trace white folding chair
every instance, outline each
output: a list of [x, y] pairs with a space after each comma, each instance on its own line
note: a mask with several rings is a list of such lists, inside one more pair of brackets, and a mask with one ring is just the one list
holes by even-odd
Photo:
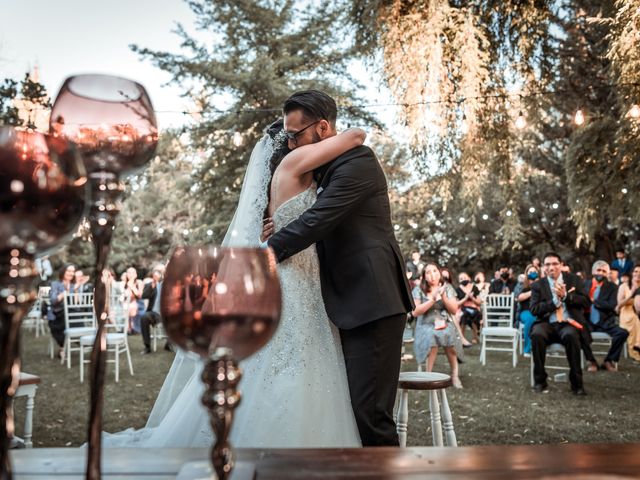
[[166, 339], [167, 337], [163, 324], [160, 320], [156, 325], [151, 326], [151, 336], [153, 340], [153, 351], [156, 352], [157, 350], [157, 343], [158, 339]]
[[96, 322], [93, 304], [93, 293], [65, 293], [64, 300], [65, 328], [65, 352], [67, 363], [67, 368], [71, 368], [71, 354], [74, 350], [80, 352], [80, 337], [87, 335], [96, 333]]
[[[592, 351], [594, 355], [602, 355], [605, 359], [612, 345], [612, 337], [608, 334], [604, 332], [591, 332], [592, 339], [593, 341], [591, 345]], [[623, 348], [623, 352], [624, 358], [628, 358], [628, 354], [627, 349], [625, 344], [625, 348]], [[618, 367], [616, 361], [615, 366], [617, 370]]]
[[[547, 346], [545, 364], [545, 370], [570, 371], [570, 368], [567, 363], [565, 347], [559, 343], [554, 343]], [[530, 361], [530, 382], [532, 388], [535, 385], [534, 374], [534, 360], [532, 354]], [[580, 357], [581, 369], [584, 369], [584, 356], [581, 350]], [[550, 358], [554, 363], [549, 364]]]
[[518, 329], [513, 327], [514, 309], [514, 298], [513, 294], [490, 294], [482, 305], [483, 321], [483, 327], [481, 333], [481, 340], [482, 344], [481, 348], [480, 359], [483, 366], [486, 365], [486, 351], [504, 351], [512, 353], [512, 359], [513, 367], [516, 367], [517, 363], [518, 344], [520, 335]]
[[22, 326], [31, 330], [35, 330], [35, 335], [37, 339], [40, 335], [45, 335], [47, 321], [46, 316], [42, 315], [43, 304], [49, 305], [49, 297], [50, 287], [39, 287], [38, 294], [36, 300], [22, 322]]
[[[134, 375], [131, 358], [127, 332], [128, 326], [128, 311], [120, 296], [111, 296], [110, 303], [109, 316], [105, 336], [106, 340], [107, 354], [111, 352], [115, 355], [113, 359], [107, 359], [107, 363], [115, 363], [115, 381], [119, 383], [119, 374], [120, 370], [119, 357], [121, 353], [125, 353], [127, 358], [130, 375]], [[85, 360], [85, 348], [91, 353], [95, 340], [95, 333], [93, 334], [80, 337], [80, 380], [82, 384], [84, 380], [84, 365], [90, 363], [90, 359]]]

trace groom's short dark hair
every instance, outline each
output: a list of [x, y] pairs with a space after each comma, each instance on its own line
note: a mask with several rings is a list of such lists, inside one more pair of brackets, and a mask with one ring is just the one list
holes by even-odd
[[317, 90], [298, 91], [293, 94], [284, 102], [283, 111], [284, 115], [296, 110], [301, 110], [305, 118], [310, 121], [327, 120], [333, 126], [335, 126], [337, 115], [337, 108], [335, 100], [324, 92]]

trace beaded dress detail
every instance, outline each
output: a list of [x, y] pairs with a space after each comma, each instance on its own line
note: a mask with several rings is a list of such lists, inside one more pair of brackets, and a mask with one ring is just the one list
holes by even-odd
[[[361, 443], [351, 405], [344, 361], [338, 330], [327, 317], [321, 293], [318, 258], [314, 245], [279, 264], [278, 269], [282, 290], [282, 312], [279, 327], [268, 344], [255, 354], [239, 364], [244, 373], [239, 387], [243, 399], [235, 412], [230, 439], [234, 447], [253, 448], [360, 447]], [[210, 447], [214, 440], [207, 411], [200, 402], [205, 387], [200, 379], [203, 363], [191, 353], [178, 352], [172, 369], [191, 370], [192, 374], [173, 385], [175, 401], [165, 409], [155, 406], [145, 429], [130, 429], [113, 434], [103, 433], [103, 442], [106, 447]], [[315, 185], [284, 202], [273, 215], [274, 227], [278, 230], [297, 218], [316, 201]], [[155, 409], [163, 410], [156, 416]]]
[[[280, 325], [270, 342], [261, 350], [241, 364], [244, 371], [240, 387], [243, 397], [242, 402], [238, 408], [230, 438], [234, 445], [245, 447], [353, 447], [361, 445], [351, 405], [344, 361], [338, 330], [327, 317], [321, 293], [318, 257], [313, 245], [279, 264], [278, 269], [282, 290], [283, 305]], [[315, 184], [311, 187], [286, 201], [274, 212], [273, 219], [276, 232], [296, 219], [316, 201]]]

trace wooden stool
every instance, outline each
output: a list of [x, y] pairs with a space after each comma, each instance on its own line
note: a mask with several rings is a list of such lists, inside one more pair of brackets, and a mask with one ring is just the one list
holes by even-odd
[[[397, 417], [397, 430], [401, 447], [406, 447], [408, 419], [408, 396], [409, 390], [428, 390], [433, 442], [433, 446], [444, 446], [442, 428], [443, 424], [447, 446], [457, 447], [457, 443], [453, 423], [452, 416], [446, 396], [445, 389], [453, 385], [450, 375], [432, 372], [400, 372], [399, 387], [400, 393]], [[438, 398], [439, 393], [442, 404], [442, 410]]]
[[27, 397], [26, 404], [24, 428], [23, 434], [24, 436], [24, 444], [25, 448], [32, 448], [33, 411], [37, 386], [41, 381], [40, 377], [30, 374], [21, 372], [20, 374], [18, 387], [13, 397], [15, 398], [25, 396]]

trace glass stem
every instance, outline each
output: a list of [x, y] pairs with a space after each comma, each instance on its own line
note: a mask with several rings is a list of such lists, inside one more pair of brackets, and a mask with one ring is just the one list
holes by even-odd
[[37, 294], [36, 285], [39, 278], [36, 273], [33, 257], [29, 255], [24, 255], [19, 250], [15, 249], [0, 256], [0, 284], [2, 288], [0, 294], [0, 480], [9, 480], [13, 479], [9, 451], [10, 443], [14, 433], [13, 406], [12, 400], [19, 383], [20, 368], [19, 349], [20, 326], [23, 317], [36, 299]]
[[237, 362], [233, 358], [231, 350], [219, 348], [207, 363], [202, 374], [203, 381], [207, 385], [207, 389], [203, 395], [202, 402], [209, 411], [211, 424], [216, 439], [211, 451], [211, 460], [219, 480], [224, 480], [229, 478], [234, 465], [233, 449], [228, 440], [232, 424], [234, 412], [241, 399], [240, 392], [236, 389], [242, 374]]
[[90, 380], [91, 384], [90, 399], [90, 411], [88, 431], [88, 444], [86, 478], [92, 480], [99, 480], [101, 476], [101, 448], [102, 418], [107, 347], [105, 333], [105, 325], [109, 314], [108, 295], [103, 273], [105, 269], [116, 219], [119, 212], [119, 198], [122, 192], [123, 188], [116, 175], [106, 172], [98, 172], [89, 175], [93, 200], [90, 210], [89, 219], [95, 252], [95, 273], [94, 308], [97, 321], [97, 330], [91, 356]]

